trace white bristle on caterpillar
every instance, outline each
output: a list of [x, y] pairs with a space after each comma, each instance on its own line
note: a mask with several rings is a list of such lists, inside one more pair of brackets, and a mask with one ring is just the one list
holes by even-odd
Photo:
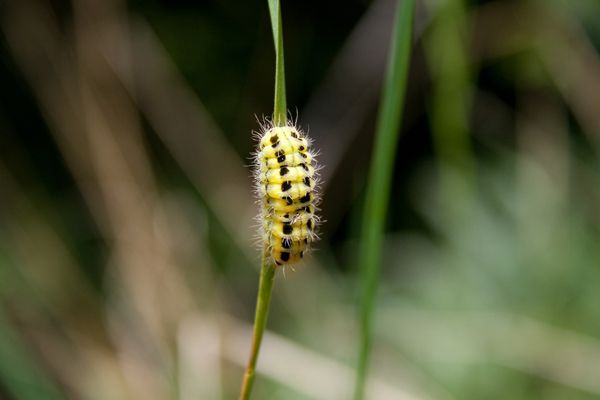
[[318, 174], [314, 152], [311, 147], [311, 140], [298, 128], [292, 124], [284, 126], [274, 126], [267, 124], [257, 136], [259, 142], [255, 160], [255, 173], [256, 189], [261, 207], [260, 222], [261, 237], [266, 253], [276, 265], [285, 266], [298, 263], [310, 249], [311, 244], [318, 238], [317, 233], [319, 218], [315, 213], [320, 199], [317, 192]]

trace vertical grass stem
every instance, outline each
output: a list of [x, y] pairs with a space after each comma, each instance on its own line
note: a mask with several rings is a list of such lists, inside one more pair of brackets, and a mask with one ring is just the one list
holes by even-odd
[[361, 238], [359, 250], [359, 266], [363, 282], [361, 304], [359, 357], [354, 395], [355, 400], [360, 400], [364, 398], [372, 336], [373, 309], [380, 268], [381, 246], [385, 219], [388, 203], [392, 173], [399, 134], [400, 122], [404, 101], [409, 64], [415, 0], [398, 0], [391, 42], [389, 59], [376, 128], [376, 136], [366, 194], [366, 200], [361, 229]]
[[[269, 259], [266, 247], [263, 253], [256, 308], [250, 356], [244, 376], [240, 393], [240, 400], [246, 400], [250, 398], [254, 380], [257, 360], [264, 331], [266, 326], [276, 267]], [[283, 39], [281, 17], [280, 4], [279, 0], [268, 0], [269, 9], [273, 34], [276, 60], [273, 122], [274, 126], [282, 126], [287, 124], [287, 109], [286, 102]]]
[[266, 256], [263, 256], [259, 284], [252, 341], [250, 356], [243, 380], [240, 396], [240, 400], [249, 400], [254, 380], [256, 365], [263, 335], [266, 326], [276, 267], [273, 264], [266, 261]]

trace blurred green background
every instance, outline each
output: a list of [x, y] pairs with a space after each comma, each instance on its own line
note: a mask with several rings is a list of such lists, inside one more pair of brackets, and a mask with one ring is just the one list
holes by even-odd
[[[235, 399], [249, 349], [260, 258], [253, 218], [256, 213], [249, 164], [257, 121], [272, 111], [274, 55], [266, 1], [120, 0], [8, 0], [0, 4], [0, 399]], [[600, 399], [600, 3], [596, 0], [546, 0], [484, 1], [418, 0], [408, 90], [395, 166], [385, 239], [368, 392], [368, 399]], [[305, 264], [278, 274], [254, 392], [254, 399], [347, 399], [351, 397], [357, 353], [357, 308], [360, 275], [355, 264], [360, 219], [395, 1], [379, 0], [338, 2], [282, 1], [288, 107], [321, 151], [323, 190], [321, 242]]]

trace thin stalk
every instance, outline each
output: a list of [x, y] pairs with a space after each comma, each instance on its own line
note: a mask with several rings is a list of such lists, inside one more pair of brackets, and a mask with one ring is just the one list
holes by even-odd
[[275, 79], [273, 124], [277, 126], [284, 126], [287, 122], [287, 113], [286, 96], [285, 79], [284, 56], [283, 37], [280, 4], [279, 0], [268, 0], [276, 56]]
[[469, 124], [473, 93], [473, 75], [469, 61], [469, 51], [466, 37], [469, 27], [465, 0], [447, 0], [439, 7], [424, 42], [425, 53], [433, 81], [431, 108], [431, 125], [434, 148], [439, 163], [440, 191], [439, 200], [443, 225], [453, 226], [468, 217], [474, 200], [475, 162], [472, 146], [469, 135]]
[[[256, 308], [250, 357], [245, 372], [240, 393], [240, 400], [249, 400], [254, 381], [256, 365], [264, 332], [266, 327], [269, 308], [276, 269], [275, 265], [269, 261], [268, 253], [265, 246], [263, 253]], [[283, 40], [280, 5], [279, 0], [268, 0], [276, 56], [273, 124], [277, 126], [287, 125], [287, 109], [286, 102]]]
[[354, 399], [360, 400], [364, 398], [371, 344], [374, 301], [379, 277], [383, 232], [388, 203], [396, 147], [398, 140], [400, 123], [404, 101], [410, 56], [415, 0], [398, 0], [390, 48], [390, 53], [376, 128], [376, 141], [374, 146], [366, 196], [366, 202], [362, 221], [359, 254], [359, 263], [363, 284], [360, 320], [360, 349], [355, 386]]
[[266, 262], [267, 257], [263, 254], [262, 264], [259, 282], [259, 287], [256, 307], [251, 350], [249, 360], [245, 372], [239, 399], [244, 400], [249, 399], [254, 381], [256, 365], [263, 335], [266, 326], [274, 279], [276, 267], [272, 263]]

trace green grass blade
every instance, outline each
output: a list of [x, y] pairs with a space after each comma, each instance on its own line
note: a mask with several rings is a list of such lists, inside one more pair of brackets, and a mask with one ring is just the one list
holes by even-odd
[[[268, 314], [276, 270], [276, 266], [269, 260], [266, 247], [263, 252], [256, 307], [250, 358], [245, 372], [239, 399], [244, 400], [250, 399], [255, 375], [255, 371], [263, 335], [266, 328]], [[273, 124], [278, 126], [287, 125], [287, 114], [285, 82], [283, 39], [280, 4], [279, 0], [268, 0], [269, 9], [271, 20], [276, 56], [274, 101]]]
[[449, 226], [460, 222], [465, 217], [465, 213], [472, 209], [475, 174], [475, 161], [469, 134], [469, 123], [473, 89], [471, 66], [469, 64], [469, 51], [465, 33], [469, 31], [469, 24], [466, 7], [464, 0], [449, 0], [440, 5], [436, 13], [424, 43], [425, 52], [432, 77], [433, 85], [430, 115], [433, 141], [439, 166], [440, 186], [439, 201], [443, 223]]
[[276, 57], [275, 80], [273, 123], [278, 126], [287, 124], [287, 110], [286, 99], [285, 78], [284, 59], [283, 36], [281, 18], [280, 2], [277, 0], [268, 0], [271, 21], [273, 34]]
[[410, 55], [415, 2], [414, 0], [400, 0], [397, 5], [388, 65], [377, 122], [376, 135], [366, 194], [366, 199], [361, 230], [361, 238], [359, 246], [359, 266], [363, 282], [360, 319], [360, 349], [354, 399], [359, 400], [364, 398], [365, 385], [367, 374], [371, 341], [374, 302], [380, 268], [381, 246], [390, 189], [392, 171], [394, 163], [396, 146], [398, 141], [401, 115], [404, 103]]
[[248, 400], [250, 397], [254, 381], [256, 365], [263, 335], [266, 328], [268, 314], [271, 298], [276, 268], [273, 264], [267, 262], [267, 258], [263, 256], [259, 285], [254, 324], [250, 358], [245, 372], [239, 400]]

